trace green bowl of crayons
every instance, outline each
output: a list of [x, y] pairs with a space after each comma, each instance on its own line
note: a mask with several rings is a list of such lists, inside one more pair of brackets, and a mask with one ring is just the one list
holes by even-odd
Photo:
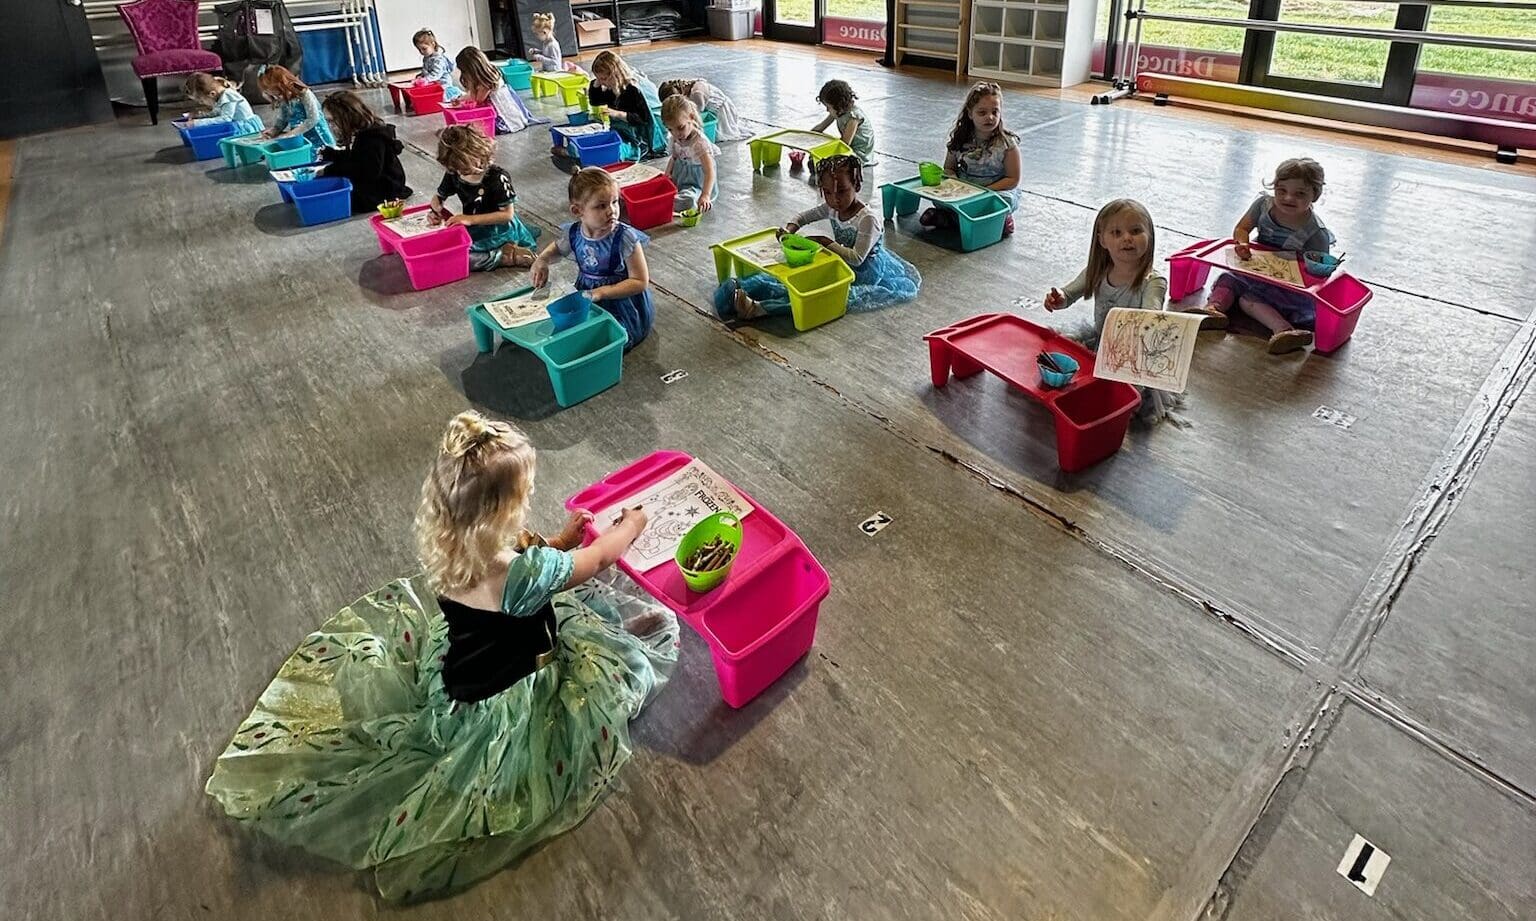
[[727, 577], [739, 553], [743, 537], [740, 519], [732, 512], [720, 512], [707, 517], [691, 528], [679, 544], [675, 560], [689, 590], [700, 593], [708, 592], [719, 586]]

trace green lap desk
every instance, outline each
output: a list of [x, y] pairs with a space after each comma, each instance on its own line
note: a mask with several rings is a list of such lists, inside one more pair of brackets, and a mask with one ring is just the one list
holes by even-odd
[[808, 152], [813, 168], [817, 161], [834, 155], [852, 155], [852, 149], [840, 139], [805, 130], [788, 129], [773, 132], [752, 138], [748, 141], [754, 172], [769, 166], [776, 166], [780, 161], [784, 147]]
[[881, 188], [884, 217], [888, 222], [896, 215], [906, 216], [916, 212], [922, 198], [936, 206], [948, 209], [955, 215], [958, 227], [961, 249], [968, 252], [1001, 242], [1005, 222], [1010, 210], [1007, 200], [993, 191], [952, 177], [946, 177], [946, 181], [974, 187], [976, 194], [963, 198], [934, 195], [932, 188], [924, 185], [920, 177], [914, 177], [884, 184]]
[[840, 258], [824, 249], [819, 250], [809, 265], [793, 268], [781, 263], [759, 264], [744, 249], [776, 237], [776, 230], [771, 228], [712, 245], [718, 282], [722, 283], [732, 277], [744, 277], [761, 272], [767, 272], [782, 281], [787, 289], [794, 324], [797, 330], [806, 331], [841, 317], [846, 313], [850, 288], [854, 278], [853, 270]]
[[[622, 358], [627, 336], [623, 326], [606, 311], [594, 303], [587, 320], [557, 334], [553, 329], [553, 321], [548, 319], [510, 329], [501, 328], [482, 304], [469, 305], [466, 309], [479, 352], [494, 352], [496, 336], [533, 353], [545, 364], [557, 401], [561, 407], [573, 406], [619, 383], [622, 372]], [[491, 300], [521, 296], [533, 290], [531, 286], [525, 286]]]

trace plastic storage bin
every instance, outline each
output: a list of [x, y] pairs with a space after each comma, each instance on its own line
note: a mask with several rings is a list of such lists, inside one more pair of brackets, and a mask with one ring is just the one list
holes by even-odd
[[[413, 289], [423, 290], [466, 278], [469, 273], [469, 248], [471, 240], [467, 229], [462, 226], [445, 227], [433, 232], [412, 237], [402, 237], [392, 231], [384, 218], [374, 214], [370, 219], [382, 253], [397, 253], [402, 259]], [[403, 210], [405, 215], [426, 210], [430, 206], [422, 205]]]
[[301, 225], [307, 226], [345, 219], [351, 215], [351, 197], [352, 185], [348, 179], [320, 177], [306, 181], [280, 184], [289, 187], [286, 194], [297, 210]]
[[291, 137], [269, 141], [261, 145], [263, 156], [269, 169], [283, 169], [307, 165], [315, 161], [314, 150], [311, 144], [302, 137]]
[[[642, 231], [668, 223], [672, 220], [677, 188], [666, 175], [658, 175], [644, 181], [620, 188], [620, 196], [624, 209], [627, 223]], [[603, 167], [611, 172], [617, 172], [633, 165], [632, 161], [620, 161]]]
[[753, 9], [734, 10], [710, 7], [707, 11], [708, 27], [711, 37], [720, 40], [734, 41], [752, 38], [753, 30]]
[[816, 253], [810, 265], [794, 268], [781, 264], [760, 266], [739, 255], [735, 248], [761, 241], [775, 235], [775, 230], [764, 230], [711, 246], [715, 258], [717, 281], [722, 282], [733, 276], [743, 277], [765, 270], [782, 281], [787, 289], [793, 321], [797, 330], [806, 331], [841, 317], [846, 313], [849, 291], [854, 278], [853, 270], [841, 259], [823, 249]]
[[234, 136], [236, 129], [233, 123], [225, 122], [199, 126], [195, 125], [181, 129], [184, 142], [190, 147], [196, 160], [200, 161], [214, 159], [221, 155], [220, 141]]
[[534, 98], [559, 95], [562, 105], [576, 106], [585, 104], [585, 91], [590, 79], [583, 74], [560, 72], [558, 73], [533, 73], [530, 78], [530, 91]]
[[701, 120], [705, 136], [712, 143], [717, 142], [718, 136], [718, 117], [712, 112], [707, 110], [701, 113]]
[[562, 332], [584, 322], [588, 317], [594, 305], [585, 291], [574, 291], [546, 304], [546, 308], [554, 333]]
[[622, 358], [627, 336], [623, 326], [607, 312], [597, 307], [587, 320], [570, 329], [552, 335], [533, 351], [543, 359], [548, 371], [557, 402], [563, 407], [573, 406], [619, 383], [622, 375]]
[[401, 92], [408, 101], [413, 114], [417, 116], [435, 113], [441, 111], [442, 107], [444, 87], [437, 83], [426, 84], [403, 87]]
[[491, 105], [480, 106], [442, 107], [442, 113], [446, 125], [478, 125], [482, 133], [489, 138], [495, 138], [497, 113]]
[[254, 135], [224, 137], [217, 142], [227, 168], [236, 168], [261, 162], [265, 152], [261, 144], [242, 143]]
[[1000, 242], [1003, 236], [1003, 228], [1009, 213], [1008, 201], [995, 194], [980, 196], [962, 201], [952, 207], [958, 219], [959, 238], [962, 250], [968, 252]]
[[1054, 414], [1059, 464], [1063, 471], [1072, 472], [1085, 468], [1116, 453], [1121, 445], [1131, 420], [1141, 401], [1139, 396], [1128, 384], [1092, 378], [1064, 391], [1054, 399]]
[[534, 71], [532, 66], [529, 62], [515, 58], [499, 63], [499, 69], [508, 87], [514, 92], [529, 92], [531, 88], [531, 78]]
[[583, 167], [593, 166], [597, 167], [606, 166], [621, 162], [623, 142], [617, 132], [606, 131], [598, 134], [566, 138], [566, 146], [572, 157], [578, 160]]

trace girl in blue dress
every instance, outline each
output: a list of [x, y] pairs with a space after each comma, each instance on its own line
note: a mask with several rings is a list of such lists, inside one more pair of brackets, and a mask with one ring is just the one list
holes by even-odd
[[571, 212], [578, 220], [562, 226], [560, 235], [539, 254], [531, 270], [531, 283], [538, 288], [548, 283], [550, 262], [565, 255], [573, 259], [577, 267], [576, 289], [587, 292], [592, 301], [617, 319], [627, 332], [626, 351], [635, 347], [650, 333], [654, 319], [647, 265], [642, 244], [650, 241], [646, 235], [619, 220], [619, 187], [609, 172], [590, 166], [573, 175], [567, 188]]
[[[1000, 86], [992, 82], [979, 82], [971, 88], [949, 138], [944, 166], [946, 172], [973, 184], [987, 188], [1002, 196], [1009, 205], [1009, 214], [1004, 223], [1004, 236], [1014, 232], [1013, 213], [1019, 207], [1021, 193], [1019, 185], [1022, 168], [1022, 159], [1015, 135], [1004, 126]], [[955, 226], [957, 220], [953, 211], [947, 208], [931, 207], [920, 216], [920, 223], [930, 227]]]
[[382, 896], [394, 902], [443, 896], [476, 883], [586, 819], [609, 792], [633, 751], [629, 725], [665, 684], [678, 659], [677, 620], [612, 566], [647, 525], [643, 511], [626, 509], [614, 528], [582, 549], [585, 514], [573, 515], [562, 533], [546, 542], [522, 530], [533, 488], [536, 455], [525, 435], [510, 425], [467, 411], [451, 421], [422, 489], [414, 530], [425, 575], [390, 582], [343, 609], [310, 634], [281, 667], [216, 763], [205, 789], [230, 816], [258, 832], [349, 867], [370, 871]]
[[226, 123], [234, 126], [236, 137], [261, 132], [265, 126], [259, 116], [255, 115], [249, 103], [234, 84], [224, 78], [204, 73], [196, 73], [187, 78], [184, 87], [185, 93], [204, 109], [188, 117], [188, 124], [193, 126]]
[[[433, 219], [449, 225], [463, 224], [471, 235], [470, 266], [473, 271], [487, 271], [502, 267], [526, 267], [533, 264], [533, 250], [538, 233], [525, 225], [515, 213], [516, 194], [509, 173], [493, 163], [494, 142], [483, 134], [477, 125], [452, 125], [441, 130], [436, 158], [447, 172], [430, 202]], [[458, 196], [462, 206], [462, 214], [451, 214], [444, 206], [444, 200]]]
[[720, 151], [705, 135], [700, 114], [694, 103], [686, 96], [674, 95], [667, 98], [662, 106], [662, 118], [668, 132], [668, 158], [664, 170], [678, 190], [674, 205], [674, 211], [710, 210], [717, 193], [716, 159]]
[[462, 90], [453, 81], [454, 63], [438, 42], [433, 32], [429, 29], [420, 29], [413, 35], [412, 42], [422, 57], [422, 67], [414, 81], [415, 85], [438, 84], [443, 87], [443, 102], [451, 102], [463, 95]]
[[[1336, 239], [1312, 209], [1324, 189], [1324, 170], [1318, 162], [1309, 158], [1291, 158], [1280, 164], [1269, 187], [1274, 194], [1260, 193], [1233, 230], [1234, 250], [1241, 259], [1251, 259], [1250, 237], [1256, 232], [1258, 244], [1293, 253], [1317, 252], [1328, 253]], [[1271, 354], [1286, 354], [1312, 344], [1316, 305], [1312, 297], [1299, 291], [1246, 276], [1224, 274], [1215, 282], [1205, 306], [1182, 309], [1207, 315], [1201, 329], [1225, 329], [1232, 306], [1236, 304], [1244, 314], [1262, 324], [1270, 333], [1267, 351]]]
[[[913, 299], [919, 291], [922, 279], [917, 269], [884, 246], [882, 217], [857, 197], [862, 184], [862, 167], [857, 156], [839, 155], [820, 160], [815, 173], [824, 204], [802, 213], [784, 225], [779, 234], [796, 232], [801, 226], [822, 220], [830, 220], [835, 238], [813, 236], [809, 238], [845, 261], [855, 272], [849, 295], [848, 310], [870, 309]], [[717, 288], [714, 299], [717, 314], [724, 320], [746, 320], [768, 315], [786, 315], [792, 313], [785, 284], [769, 273], [761, 272], [741, 278], [729, 279]]]
[[262, 133], [269, 138], [302, 136], [316, 149], [337, 146], [337, 142], [315, 94], [288, 69], [280, 65], [263, 65], [258, 76], [258, 87], [277, 108], [277, 116], [272, 126]]

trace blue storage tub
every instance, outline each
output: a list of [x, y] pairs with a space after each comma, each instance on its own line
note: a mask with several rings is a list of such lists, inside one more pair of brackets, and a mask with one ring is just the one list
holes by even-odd
[[551, 320], [554, 332], [559, 333], [578, 325], [586, 320], [592, 307], [592, 302], [585, 291], [575, 291], [549, 303], [546, 308]]
[[236, 134], [236, 126], [230, 122], [220, 122], [198, 126], [190, 126], [182, 130], [184, 140], [192, 149], [195, 159], [199, 161], [213, 159], [221, 156], [220, 141]]
[[579, 160], [583, 167], [600, 167], [617, 163], [624, 159], [622, 151], [624, 144], [617, 132], [607, 131], [602, 133], [566, 139], [568, 148], [575, 159]]
[[352, 185], [348, 179], [321, 177], [301, 182], [279, 184], [280, 188], [288, 187], [282, 194], [297, 208], [300, 224], [307, 226], [345, 219], [351, 215], [351, 197]]

